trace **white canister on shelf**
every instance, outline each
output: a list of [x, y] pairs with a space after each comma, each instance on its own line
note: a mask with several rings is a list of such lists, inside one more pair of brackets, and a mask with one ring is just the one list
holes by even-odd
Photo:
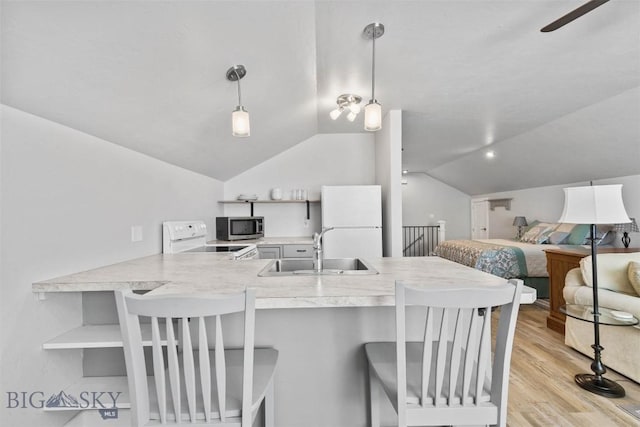
[[274, 200], [281, 200], [282, 198], [282, 190], [279, 188], [273, 188], [271, 191], [271, 199]]

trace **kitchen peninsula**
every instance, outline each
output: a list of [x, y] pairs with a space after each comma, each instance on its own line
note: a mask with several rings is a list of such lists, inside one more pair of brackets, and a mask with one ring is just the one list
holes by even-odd
[[[436, 257], [382, 258], [367, 260], [380, 273], [375, 275], [346, 275], [258, 277], [258, 273], [272, 260], [257, 260], [231, 261], [226, 254], [180, 253], [149, 256], [33, 284], [32, 291], [45, 294], [42, 304], [55, 303], [46, 299], [47, 292], [80, 292], [87, 296], [96, 293], [109, 293], [120, 288], [159, 293], [223, 293], [236, 292], [248, 287], [256, 289], [256, 346], [274, 346], [281, 354], [275, 383], [276, 401], [276, 425], [284, 427], [304, 426], [365, 426], [367, 421], [366, 394], [366, 365], [361, 346], [366, 341], [394, 340], [394, 284], [396, 280], [403, 280], [419, 286], [431, 283], [466, 284], [490, 287], [504, 283], [504, 279]], [[532, 303], [535, 299], [535, 289], [524, 288], [522, 303]], [[85, 376], [94, 375], [90, 363], [85, 359]], [[418, 332], [416, 328], [407, 332], [409, 337]], [[108, 357], [122, 357], [120, 351]], [[85, 308], [86, 315], [92, 310]], [[85, 325], [92, 323], [86, 318]], [[115, 372], [121, 377], [124, 372]]]
[[[494, 286], [504, 283], [504, 279], [436, 257], [380, 258], [369, 262], [379, 271], [378, 275], [298, 275], [274, 277], [258, 277], [257, 273], [271, 261], [262, 259], [238, 261], [230, 260], [226, 254], [184, 253], [153, 255], [87, 271], [34, 283], [31, 289], [35, 292], [86, 292], [128, 289], [143, 291], [158, 289], [155, 293], [225, 293], [238, 292], [248, 286], [256, 289], [256, 308], [352, 307], [389, 306], [394, 304], [394, 284], [397, 279], [417, 284], [432, 283], [470, 284], [481, 286]], [[535, 291], [525, 287], [522, 303], [531, 303], [535, 301]]]

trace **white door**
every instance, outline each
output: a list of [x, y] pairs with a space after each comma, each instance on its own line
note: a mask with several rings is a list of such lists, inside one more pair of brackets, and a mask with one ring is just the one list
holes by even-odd
[[488, 216], [489, 204], [487, 200], [472, 200], [472, 239], [489, 239], [489, 218]]

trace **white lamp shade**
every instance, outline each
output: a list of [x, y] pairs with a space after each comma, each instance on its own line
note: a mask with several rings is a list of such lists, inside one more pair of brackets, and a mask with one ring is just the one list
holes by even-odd
[[605, 224], [626, 223], [631, 222], [625, 210], [622, 198], [622, 185], [605, 185], [564, 188], [565, 196], [565, 201], [563, 213], [559, 221], [563, 223], [586, 224]]
[[382, 120], [382, 116], [381, 105], [376, 102], [377, 101], [371, 100], [365, 107], [364, 129], [368, 131], [376, 131], [381, 129]]
[[250, 128], [249, 113], [240, 107], [232, 112], [232, 135], [238, 137], [246, 137], [250, 136]]

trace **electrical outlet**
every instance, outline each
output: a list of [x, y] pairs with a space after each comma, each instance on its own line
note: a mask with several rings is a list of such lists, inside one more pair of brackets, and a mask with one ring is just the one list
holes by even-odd
[[143, 231], [142, 226], [138, 225], [136, 226], [132, 226], [131, 229], [131, 241], [134, 242], [138, 242], [143, 240]]
[[310, 221], [308, 220], [304, 220], [304, 224], [303, 222], [304, 228], [309, 228], [309, 225]]

